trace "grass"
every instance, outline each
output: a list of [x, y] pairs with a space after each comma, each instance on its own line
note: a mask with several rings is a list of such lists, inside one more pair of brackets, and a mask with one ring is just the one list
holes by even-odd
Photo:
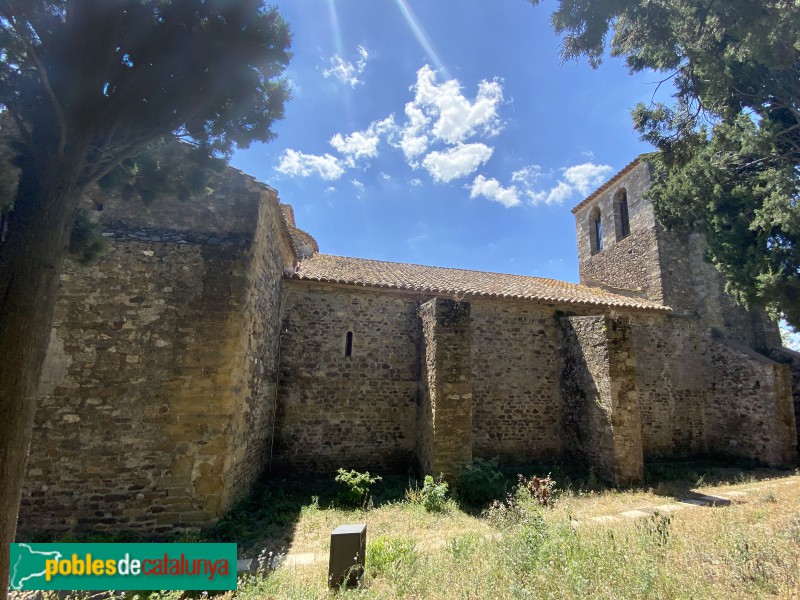
[[[571, 473], [554, 464], [508, 470], [509, 490], [513, 472], [552, 474], [561, 487], [555, 507], [544, 509], [523, 492], [487, 511], [461, 507], [450, 499], [442, 512], [427, 512], [405, 489], [414, 488], [406, 477], [384, 476], [366, 510], [337, 507], [333, 476], [323, 479], [297, 478], [264, 483], [223, 520], [195, 537], [197, 541], [237, 541], [244, 556], [252, 557], [263, 551], [315, 555], [315, 563], [295, 566], [288, 561], [273, 571], [241, 577], [236, 598], [638, 598], [798, 598], [800, 587], [800, 477], [795, 474], [715, 461], [674, 463], [649, 464], [646, 482], [641, 488], [621, 490], [605, 486], [590, 474]], [[339, 524], [367, 522], [368, 542], [366, 573], [361, 588], [331, 592], [327, 587], [327, 558], [330, 532]], [[730, 506], [695, 508], [633, 520], [624, 518], [599, 524], [590, 517], [664, 504], [699, 493], [711, 495], [748, 489], [746, 496], [734, 496]], [[177, 592], [157, 595], [165, 600], [182, 596]]]
[[726, 507], [689, 509], [669, 515], [656, 515], [638, 520], [621, 519], [605, 525], [584, 520], [575, 528], [576, 514], [609, 514], [651, 504], [664, 504], [668, 500], [651, 491], [585, 490], [567, 491], [553, 509], [541, 509], [523, 498], [501, 511], [495, 510], [478, 517], [451, 505], [443, 515], [428, 513], [413, 505], [395, 502], [367, 512], [317, 508], [304, 511], [296, 526], [297, 535], [291, 547], [292, 552], [314, 552], [323, 559], [309, 566], [284, 566], [269, 574], [244, 580], [237, 595], [246, 598], [334, 598], [326, 587], [326, 534], [337, 524], [353, 521], [367, 522], [369, 540], [365, 581], [361, 589], [339, 591], [335, 597], [384, 598], [711, 598], [796, 597], [800, 586], [800, 479], [793, 477], [790, 485], [773, 485], [781, 479], [763, 480], [745, 476], [746, 482], [729, 481], [721, 487], [703, 486], [702, 491], [710, 494], [758, 486], [756, 491]]

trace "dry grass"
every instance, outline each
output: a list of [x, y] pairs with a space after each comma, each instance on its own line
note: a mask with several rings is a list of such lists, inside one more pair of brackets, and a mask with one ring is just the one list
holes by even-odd
[[409, 537], [414, 539], [418, 548], [431, 548], [442, 545], [453, 538], [466, 533], [472, 533], [480, 535], [491, 535], [492, 528], [483, 520], [459, 510], [454, 503], [449, 503], [448, 510], [441, 513], [428, 512], [421, 506], [398, 502], [384, 506], [376, 510], [352, 511], [333, 508], [324, 510], [314, 507], [304, 509], [299, 520], [294, 529], [293, 541], [288, 549], [288, 553], [315, 553], [327, 558], [330, 542], [330, 532], [339, 525], [346, 523], [366, 523], [369, 537], [373, 538], [384, 535]]
[[[523, 493], [504, 509], [477, 516], [463, 511], [451, 500], [443, 513], [427, 513], [420, 505], [402, 501], [402, 494], [381, 500], [373, 510], [344, 510], [316, 499], [297, 506], [297, 499], [280, 504], [292, 518], [290, 527], [274, 537], [251, 535], [266, 547], [287, 539], [290, 555], [314, 553], [314, 563], [300, 566], [288, 560], [274, 572], [240, 578], [239, 591], [219, 598], [442, 598], [722, 598], [800, 598], [800, 473], [775, 477], [775, 473], [750, 473], [718, 486], [687, 484], [688, 479], [661, 484], [654, 489], [589, 491], [579, 485], [564, 493], [553, 508], [541, 509]], [[330, 591], [327, 586], [327, 559], [330, 532], [341, 523], [365, 522], [368, 526], [367, 572], [360, 589]], [[620, 517], [610, 522], [594, 522], [591, 517], [667, 504], [693, 493], [716, 496], [734, 491], [731, 505], [722, 507], [687, 507], [679, 511], [636, 519]], [[158, 594], [159, 598], [178, 599], [180, 592]], [[226, 525], [228, 534], [241, 524], [241, 520]], [[261, 497], [255, 502], [269, 512]]]
[[[296, 541], [291, 550], [327, 556], [328, 532], [339, 523], [360, 519], [368, 524], [369, 538], [383, 534], [417, 542], [412, 560], [405, 559], [388, 570], [382, 565], [378, 576], [369, 564], [363, 589], [341, 593], [336, 597], [415, 598], [557, 597], [562, 598], [797, 598], [800, 587], [800, 477], [794, 476], [751, 483], [695, 488], [698, 493], [713, 495], [731, 491], [751, 490], [727, 507], [691, 507], [666, 517], [661, 515], [635, 520], [622, 518], [610, 523], [583, 522], [575, 529], [570, 520], [669, 503], [671, 498], [648, 491], [612, 491], [567, 495], [552, 510], [530, 510], [542, 520], [523, 519], [518, 522], [491, 522], [464, 514], [454, 507], [443, 516], [426, 513], [417, 507], [397, 504], [364, 513], [314, 509], [304, 512], [296, 527]], [[247, 597], [303, 598], [334, 597], [326, 588], [327, 561], [321, 560], [309, 566], [284, 566], [267, 578], [245, 581], [238, 594]]]

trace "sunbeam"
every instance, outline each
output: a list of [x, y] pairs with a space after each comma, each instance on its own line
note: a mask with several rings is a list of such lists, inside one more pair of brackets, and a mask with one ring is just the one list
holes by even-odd
[[333, 39], [335, 54], [339, 56], [343, 56], [343, 46], [340, 26], [335, 4], [335, 0], [328, 0], [330, 25]]
[[435, 50], [426, 33], [419, 24], [414, 14], [406, 0], [395, 0], [395, 1], [413, 34], [424, 51], [437, 70], [443, 73], [445, 77], [449, 79], [451, 77], [449, 72]]

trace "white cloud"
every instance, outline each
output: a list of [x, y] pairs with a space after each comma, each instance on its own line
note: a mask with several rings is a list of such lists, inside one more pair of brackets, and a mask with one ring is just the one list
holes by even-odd
[[417, 92], [412, 106], [417, 109], [428, 119], [435, 119], [431, 132], [437, 138], [451, 144], [460, 142], [480, 131], [494, 131], [499, 127], [497, 109], [503, 98], [502, 86], [498, 80], [490, 81], [484, 80], [480, 82], [475, 100], [471, 102], [462, 94], [460, 82], [454, 78], [438, 85], [437, 74], [430, 66], [426, 65], [417, 72], [417, 81], [413, 89]]
[[309, 176], [315, 173], [324, 179], [329, 180], [334, 180], [340, 178], [344, 171], [337, 158], [327, 153], [322, 156], [303, 153], [292, 149], [287, 149], [281, 157], [279, 164], [275, 169], [280, 173], [294, 177], [296, 176], [305, 177]]
[[385, 181], [388, 181], [392, 179], [392, 176], [389, 174], [381, 171], [380, 174], [381, 178]]
[[322, 71], [325, 78], [334, 77], [340, 81], [353, 87], [364, 82], [357, 77], [362, 74], [365, 69], [369, 53], [361, 44], [356, 49], [359, 56], [355, 64], [347, 61], [338, 55], [335, 55], [330, 58], [331, 67]]
[[512, 172], [512, 182], [518, 183], [529, 186], [535, 183], [543, 174], [541, 166], [533, 164], [534, 165], [528, 165]]
[[572, 187], [576, 189], [583, 195], [587, 195], [606, 181], [607, 177], [613, 172], [613, 168], [608, 165], [599, 165], [589, 162], [563, 169], [563, 179]]
[[470, 144], [461, 144], [443, 151], [435, 151], [428, 154], [422, 163], [436, 182], [448, 182], [454, 179], [468, 175], [473, 172], [490, 158], [493, 152], [493, 148], [481, 143], [474, 143]]
[[362, 157], [375, 157], [377, 154], [377, 149], [379, 138], [366, 132], [357, 131], [345, 137], [338, 133], [333, 136], [329, 143], [339, 152], [347, 156], [350, 161]]
[[529, 200], [532, 205], [537, 205], [541, 203], [546, 201], [549, 195], [548, 192], [543, 191], [525, 190], [525, 194]]
[[545, 200], [545, 204], [560, 204], [562, 203], [573, 194], [573, 188], [568, 184], [562, 181], [559, 181], [556, 186], [551, 189]]
[[338, 191], [337, 190], [337, 188], [333, 186], [329, 186], [323, 191], [328, 194]]
[[359, 194], [363, 192], [365, 188], [364, 184], [360, 181], [356, 179], [352, 179], [351, 182], [353, 186], [357, 189]]
[[416, 92], [414, 100], [406, 104], [405, 111], [407, 122], [403, 127], [398, 145], [403, 151], [408, 161], [414, 166], [413, 160], [427, 151], [430, 145], [436, 141], [452, 144], [460, 143], [477, 134], [490, 136], [499, 132], [501, 127], [497, 109], [504, 98], [500, 80], [480, 81], [474, 101], [470, 101], [462, 94], [460, 81], [452, 79], [442, 83], [437, 83], [437, 72], [426, 64], [417, 73], [417, 81], [410, 89]]
[[413, 187], [419, 187], [423, 185], [423, 181], [418, 178], [414, 178], [409, 181], [409, 184]]
[[383, 135], [393, 132], [396, 128], [393, 114], [380, 121], [373, 121], [366, 130], [354, 132], [346, 136], [336, 132], [329, 142], [333, 148], [345, 155], [344, 162], [352, 168], [358, 158], [375, 158], [378, 153], [378, 145]]
[[504, 187], [494, 178], [487, 179], [482, 175], [478, 175], [474, 180], [470, 189], [470, 197], [475, 198], [479, 196], [483, 196], [497, 202], [503, 204], [506, 208], [517, 206], [521, 203], [516, 186]]

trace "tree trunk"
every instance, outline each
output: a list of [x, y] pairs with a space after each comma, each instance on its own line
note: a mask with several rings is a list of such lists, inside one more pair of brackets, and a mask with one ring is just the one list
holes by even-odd
[[37, 400], [37, 387], [49, 339], [61, 266], [78, 198], [75, 182], [81, 153], [73, 151], [69, 157], [58, 164], [44, 166], [42, 162], [29, 158], [23, 163], [19, 188], [6, 239], [0, 246], [0, 600], [6, 600], [9, 581], [9, 544], [14, 542], [23, 481]]

